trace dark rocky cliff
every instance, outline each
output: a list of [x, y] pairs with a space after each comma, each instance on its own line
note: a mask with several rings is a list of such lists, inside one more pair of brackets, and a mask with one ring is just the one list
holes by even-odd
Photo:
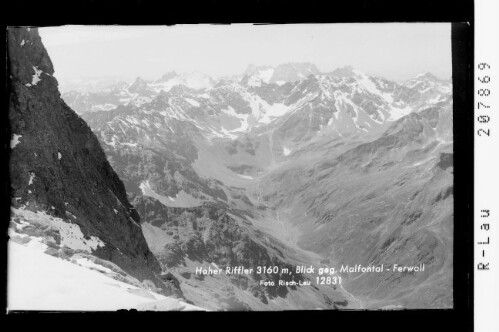
[[139, 280], [150, 280], [166, 294], [181, 295], [181, 291], [175, 285], [162, 283], [158, 277], [161, 272], [161, 267], [147, 245], [140, 227], [139, 216], [127, 199], [124, 185], [110, 165], [97, 139], [85, 122], [60, 99], [57, 80], [53, 77], [54, 68], [37, 30], [26, 28], [8, 28], [7, 68], [8, 74], [10, 135], [12, 139], [10, 157], [11, 204], [15, 208], [23, 207], [32, 211], [41, 211], [78, 225], [86, 239], [94, 235], [106, 244], [93, 251], [94, 255], [114, 263]]

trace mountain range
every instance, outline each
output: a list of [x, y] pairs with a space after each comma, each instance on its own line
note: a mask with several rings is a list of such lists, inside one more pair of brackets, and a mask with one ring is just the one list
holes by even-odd
[[[156, 256], [182, 281], [183, 289], [199, 301], [196, 305], [226, 308], [226, 303], [216, 304], [225, 290], [215, 282], [190, 278], [194, 264], [238, 265], [253, 266], [259, 263], [238, 252], [281, 252], [283, 261], [293, 264], [330, 262], [337, 266], [344, 264], [407, 263], [426, 262], [432, 273], [396, 277], [391, 273], [354, 276], [337, 294], [328, 295], [334, 306], [344, 302], [350, 308], [410, 307], [415, 308], [452, 306], [452, 182], [452, 92], [450, 83], [426, 73], [400, 84], [381, 78], [368, 76], [350, 67], [341, 68], [329, 74], [314, 73], [313, 66], [284, 65], [276, 68], [250, 66], [243, 77], [216, 81], [201, 89], [181, 84], [159, 89], [158, 82], [143, 82], [143, 102], [122, 104], [109, 111], [84, 112], [82, 116], [99, 138], [111, 164], [123, 180], [134, 205], [144, 217], [142, 225], [146, 239]], [[220, 223], [237, 225], [243, 228], [247, 241], [225, 234], [232, 242], [212, 230]], [[253, 309], [266, 310], [272, 309], [266, 302], [256, 303], [239, 291], [247, 287], [231, 280], [236, 297]], [[236, 256], [228, 261], [219, 255], [228, 245]], [[286, 83], [272, 77], [283, 68], [294, 74], [276, 76], [290, 78]], [[181, 81], [174, 73], [169, 73], [166, 82]], [[207, 285], [218, 294], [213, 296], [201, 291]], [[299, 296], [311, 302], [314, 294]], [[267, 302], [272, 295], [264, 292]], [[220, 298], [232, 297], [231, 292]], [[325, 307], [324, 302], [313, 306]], [[421, 293], [414, 294], [415, 286]]]
[[[50, 60], [35, 30], [14, 30], [8, 40], [12, 71], [11, 116], [13, 238], [22, 243], [25, 234], [69, 243], [64, 229], [77, 226], [82, 235], [78, 247], [87, 246], [80, 253], [115, 265], [142, 290], [179, 298], [193, 306], [210, 310], [452, 308], [453, 168], [452, 84], [427, 72], [401, 83], [367, 75], [349, 66], [323, 74], [311, 63], [290, 63], [277, 66], [249, 66], [242, 75], [216, 80], [201, 73], [181, 74], [170, 71], [154, 82], [137, 78], [133, 83], [119, 82], [97, 92], [65, 92], [60, 99]], [[304, 271], [292, 273], [299, 266], [329, 267], [382, 265], [425, 265], [425, 270], [417, 273], [386, 270], [380, 273], [336, 272], [330, 276], [344, 278], [342, 284], [324, 285], [315, 283], [316, 274]], [[221, 269], [237, 266], [246, 268], [277, 267], [279, 272], [207, 275], [195, 273], [197, 267]], [[51, 232], [39, 225], [37, 219], [53, 225]], [[262, 286], [262, 281], [275, 282], [277, 287]], [[279, 280], [291, 283], [279, 286]], [[59, 245], [57, 252], [67, 250]]]

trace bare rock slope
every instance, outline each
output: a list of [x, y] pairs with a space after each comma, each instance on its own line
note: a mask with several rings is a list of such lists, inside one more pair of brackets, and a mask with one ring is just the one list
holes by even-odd
[[[37, 30], [28, 28], [8, 28], [8, 58], [9, 116], [11, 136], [10, 171], [12, 205], [13, 211], [26, 210], [45, 213], [78, 228], [81, 233], [80, 246], [75, 246], [75, 234], [62, 234], [60, 229], [51, 233], [58, 244], [75, 251], [86, 250], [98, 257], [112, 262], [140, 281], [149, 280], [164, 294], [182, 296], [180, 289], [171, 282], [160, 281], [161, 266], [149, 249], [141, 230], [139, 216], [127, 199], [124, 185], [110, 165], [97, 139], [85, 122], [60, 98], [57, 81], [53, 76], [54, 68]], [[31, 234], [45, 237], [52, 227], [30, 226]]]

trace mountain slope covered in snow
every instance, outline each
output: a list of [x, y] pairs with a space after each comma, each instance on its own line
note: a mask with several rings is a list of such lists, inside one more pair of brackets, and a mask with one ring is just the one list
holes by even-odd
[[8, 248], [8, 280], [7, 293], [8, 310], [13, 311], [19, 310], [52, 311], [112, 311], [124, 309], [163, 311], [204, 310], [179, 300], [155, 293], [149, 290], [117, 280], [107, 275], [110, 271], [85, 258], [78, 258], [71, 262], [54, 257], [44, 253], [36, 247], [23, 245], [10, 240]]

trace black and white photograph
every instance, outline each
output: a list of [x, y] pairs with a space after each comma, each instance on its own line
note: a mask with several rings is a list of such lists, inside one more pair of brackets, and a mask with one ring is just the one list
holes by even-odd
[[10, 188], [10, 220], [8, 230], [7, 311], [198, 311], [427, 310], [454, 309], [454, 103], [451, 23], [427, 22], [355, 23], [180, 25], [68, 25], [37, 27], [7, 27], [7, 89], [10, 136], [9, 172]]

